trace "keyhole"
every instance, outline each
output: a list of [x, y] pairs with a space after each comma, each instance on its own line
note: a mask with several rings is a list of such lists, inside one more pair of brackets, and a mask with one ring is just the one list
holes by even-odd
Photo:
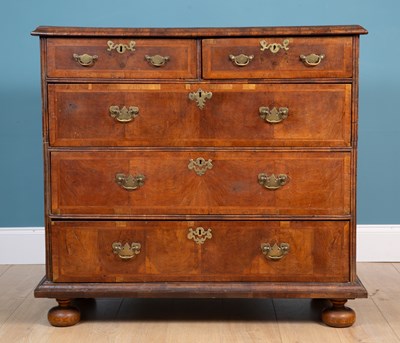
[[200, 90], [199, 92], [199, 96], [201, 99], [202, 95], [202, 92]]
[[123, 46], [119, 45], [121, 46], [118, 46], [118, 52], [121, 53], [123, 52]]

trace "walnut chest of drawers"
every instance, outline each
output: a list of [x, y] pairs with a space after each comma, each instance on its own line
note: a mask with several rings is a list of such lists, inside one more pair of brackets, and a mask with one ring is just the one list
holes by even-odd
[[43, 110], [43, 134], [45, 169], [46, 275], [35, 291], [35, 297], [57, 298], [59, 305], [49, 311], [49, 322], [56, 326], [69, 326], [79, 321], [79, 310], [70, 303], [75, 298], [120, 297], [293, 297], [330, 299], [333, 305], [322, 312], [322, 320], [328, 325], [340, 327], [351, 325], [355, 319], [354, 311], [344, 306], [347, 299], [366, 297], [366, 292], [356, 275], [356, 176], [358, 97], [358, 57], [359, 35], [367, 32], [360, 26], [184, 29], [110, 29], [39, 27], [32, 34], [40, 36], [41, 50]]

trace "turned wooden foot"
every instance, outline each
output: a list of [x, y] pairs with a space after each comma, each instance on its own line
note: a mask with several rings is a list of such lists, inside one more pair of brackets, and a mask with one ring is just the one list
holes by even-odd
[[346, 327], [353, 325], [356, 319], [356, 315], [354, 311], [350, 308], [344, 306], [348, 299], [331, 299], [332, 306], [323, 310], [322, 315], [322, 321], [327, 325], [333, 327], [341, 328]]
[[79, 309], [71, 305], [71, 299], [56, 299], [59, 305], [50, 309], [48, 313], [48, 320], [51, 325], [58, 327], [66, 327], [74, 325], [80, 321], [80, 313]]

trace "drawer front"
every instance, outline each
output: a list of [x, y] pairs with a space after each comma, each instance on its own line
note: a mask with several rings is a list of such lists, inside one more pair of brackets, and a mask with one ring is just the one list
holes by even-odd
[[349, 223], [344, 221], [324, 222], [320, 221], [304, 222], [270, 222], [266, 221], [247, 222], [243, 221], [231, 222], [155, 222], [53, 222], [51, 228], [52, 258], [53, 282], [131, 282], [154, 281], [275, 281], [318, 282], [349, 282]]
[[155, 151], [120, 151], [106, 152], [65, 151], [51, 153], [51, 165], [52, 213], [58, 215], [75, 215], [103, 216], [163, 214], [240, 214], [321, 215], [346, 215], [350, 213], [350, 187], [351, 169], [350, 162], [351, 154], [346, 152], [300, 152], [188, 151], [165, 152]]
[[66, 39], [47, 39], [47, 77], [54, 77], [94, 78], [131, 79], [150, 78], [154, 79], [177, 78], [196, 78], [196, 61], [197, 57], [195, 40], [162, 39], [129, 39], [125, 38], [95, 39]]
[[287, 78], [347, 78], [352, 77], [352, 37], [268, 37], [264, 38], [248, 38], [206, 39], [202, 41], [203, 53], [203, 78], [210, 79], [253, 78]]
[[[294, 84], [169, 84], [51, 84], [48, 89], [49, 93], [49, 110], [50, 144], [54, 146], [350, 146], [351, 108], [351, 84], [324, 84], [316, 85]], [[199, 108], [197, 103], [189, 98], [189, 94], [196, 93], [199, 89], [212, 94], [211, 98], [206, 100], [203, 110]]]

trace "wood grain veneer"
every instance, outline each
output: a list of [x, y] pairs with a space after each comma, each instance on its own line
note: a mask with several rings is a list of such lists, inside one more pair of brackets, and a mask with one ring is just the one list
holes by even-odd
[[[60, 39], [49, 40], [47, 46], [47, 77], [65, 77], [78, 78], [82, 77], [97, 78], [146, 78], [155, 79], [166, 78], [170, 79], [179, 78], [195, 78], [197, 74], [196, 69], [196, 44], [195, 40], [185, 40], [135, 39], [135, 50], [120, 53], [115, 50], [108, 51], [107, 39]], [[85, 54], [98, 56], [96, 61], [91, 67], [83, 67], [70, 57], [74, 54], [80, 55]], [[145, 58], [146, 55], [151, 56], [157, 55], [169, 57], [169, 61], [163, 66], [155, 69]], [[131, 39], [123, 39], [115, 42], [117, 44], [124, 44], [129, 45]]]
[[[247, 152], [202, 152], [116, 151], [112, 152], [74, 151], [51, 152], [51, 162], [52, 214], [82, 214], [110, 216], [144, 214], [237, 214], [346, 215], [350, 213], [350, 154], [345, 152], [328, 153], [318, 152], [303, 152], [299, 153], [271, 151]], [[288, 183], [279, 190], [268, 190], [258, 183], [259, 173], [276, 174], [286, 174], [289, 178]], [[126, 191], [115, 182], [115, 176], [119, 173], [145, 176], [144, 186], [132, 191]], [[213, 160], [213, 168], [201, 176], [188, 169], [189, 160], [200, 157]]]
[[[171, 146], [182, 147], [227, 146], [268, 147], [273, 146], [322, 147], [326, 146], [349, 147], [351, 142], [351, 84], [229, 84], [224, 83], [164, 84], [91, 84], [49, 84], [48, 91], [50, 99], [49, 108], [50, 142], [51, 146], [121, 146], [132, 147]], [[114, 105], [122, 106], [138, 106], [139, 115], [130, 123], [121, 123], [110, 116], [109, 107]], [[262, 105], [271, 108], [287, 107], [289, 111], [283, 125], [268, 123], [260, 117], [259, 109]], [[202, 111], [188, 97], [189, 92], [195, 92], [200, 88], [212, 92], [213, 96]]]
[[[260, 38], [245, 38], [203, 39], [203, 75], [205, 79], [265, 78], [277, 78], [281, 79], [292, 78], [314, 78], [329, 77], [344, 78], [352, 76], [352, 37], [346, 37], [297, 37], [293, 38], [283, 37], [265, 37], [261, 39], [271, 43], [282, 44], [284, 40], [289, 40], [287, 50], [282, 48], [277, 52], [273, 53], [267, 49], [260, 53]], [[307, 55], [312, 53], [325, 54], [324, 61], [318, 68], [306, 67], [299, 60], [299, 55]], [[242, 54], [255, 57], [245, 68], [239, 68], [233, 63], [227, 63], [227, 59], [231, 54], [236, 56]]]
[[[242, 221], [187, 221], [99, 222], [95, 222], [55, 222], [52, 226], [53, 266], [53, 281], [58, 282], [144, 282], [167, 281], [263, 281], [276, 282], [296, 280], [306, 282], [349, 282], [348, 249], [349, 223], [345, 221], [308, 222], [304, 221], [283, 222], [275, 221], [250, 222]], [[132, 261], [126, 261], [116, 258], [111, 248], [113, 242], [140, 242], [142, 252]], [[286, 261], [282, 263], [266, 258], [261, 252], [261, 243], [287, 242], [290, 246], [290, 254], [284, 257]], [[198, 244], [187, 238], [189, 228], [195, 228], [200, 226], [212, 230], [213, 237], [202, 244]], [[325, 252], [332, 249], [344, 252], [331, 257]]]

